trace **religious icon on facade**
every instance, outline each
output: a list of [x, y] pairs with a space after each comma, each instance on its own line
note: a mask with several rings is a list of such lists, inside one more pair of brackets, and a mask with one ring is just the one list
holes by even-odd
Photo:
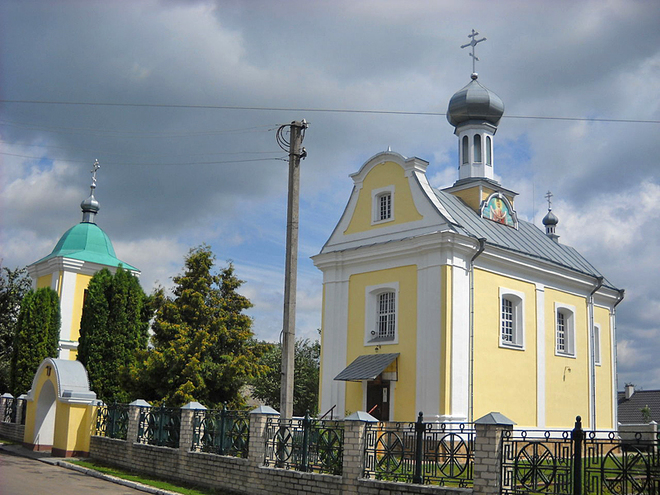
[[482, 217], [504, 225], [516, 228], [517, 221], [515, 212], [506, 198], [498, 193], [495, 193], [489, 197], [482, 207]]

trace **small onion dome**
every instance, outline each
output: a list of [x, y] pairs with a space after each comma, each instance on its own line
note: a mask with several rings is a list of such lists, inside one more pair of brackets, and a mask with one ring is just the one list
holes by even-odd
[[92, 193], [88, 198], [81, 202], [81, 208], [83, 213], [83, 217], [82, 222], [95, 223], [95, 215], [100, 211], [100, 205]]
[[494, 93], [482, 85], [477, 80], [477, 74], [473, 73], [471, 77], [472, 81], [453, 95], [449, 103], [447, 114], [448, 121], [455, 127], [470, 121], [488, 122], [497, 126], [504, 112], [504, 105], [501, 99]]
[[83, 200], [80, 205], [83, 212], [87, 212], [85, 211], [96, 213], [100, 210], [100, 204], [92, 194], [87, 199]]
[[557, 216], [556, 216], [550, 209], [544, 218], [543, 218], [542, 222], [546, 227], [551, 226], [555, 226], [557, 225], [559, 221]]

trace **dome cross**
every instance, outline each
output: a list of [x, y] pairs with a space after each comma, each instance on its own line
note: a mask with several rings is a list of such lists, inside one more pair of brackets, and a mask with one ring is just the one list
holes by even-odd
[[472, 47], [472, 51], [468, 55], [472, 57], [473, 69], [473, 74], [476, 74], [476, 61], [480, 61], [479, 60], [475, 53], [475, 48], [477, 44], [481, 42], [486, 40], [487, 38], [483, 37], [482, 39], [477, 40], [476, 37], [480, 34], [473, 29], [472, 28], [472, 33], [467, 37], [471, 38], [470, 43], [461, 46], [462, 49], [468, 47], [468, 46]]

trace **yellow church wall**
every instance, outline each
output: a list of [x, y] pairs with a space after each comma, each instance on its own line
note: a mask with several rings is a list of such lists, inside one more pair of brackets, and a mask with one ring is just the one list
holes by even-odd
[[452, 194], [460, 198], [469, 206], [475, 210], [479, 209], [481, 202], [484, 199], [480, 193], [480, 187], [474, 187], [467, 189], [453, 191]]
[[612, 405], [614, 389], [613, 378], [612, 353], [611, 354], [612, 345], [609, 310], [605, 308], [594, 307], [594, 320], [596, 325], [600, 326], [600, 366], [595, 366], [596, 388], [596, 429], [610, 429], [615, 428]]
[[[546, 391], [546, 423], [548, 427], [559, 427], [564, 428], [574, 424], [576, 416], [581, 416], [583, 428], [593, 428], [589, 423], [589, 368], [587, 324], [588, 317], [586, 299], [582, 297], [552, 289], [546, 288], [545, 293], [545, 307]], [[556, 355], [556, 310], [555, 303], [573, 306], [575, 310], [573, 326], [575, 334], [575, 357]]]
[[[423, 219], [415, 207], [408, 179], [405, 175], [404, 170], [401, 166], [394, 162], [388, 161], [375, 166], [367, 174], [360, 190], [353, 216], [344, 234], [352, 234], [409, 222]], [[393, 204], [393, 220], [372, 225], [373, 216], [372, 205], [372, 190], [383, 188], [394, 185]]]
[[52, 274], [48, 274], [42, 276], [37, 279], [36, 288], [38, 289], [43, 288], [47, 288], [51, 287], [52, 279]]
[[[398, 343], [394, 344], [381, 343], [379, 353], [400, 353], [398, 360], [398, 382], [393, 382], [394, 418], [416, 418], [415, 406], [417, 305], [417, 267], [413, 265], [400, 267], [352, 275], [349, 279], [349, 298], [347, 348], [347, 365], [359, 356], [376, 352], [376, 345], [365, 345], [366, 290], [368, 286], [393, 283], [398, 283], [397, 331]], [[363, 408], [363, 388], [361, 383], [347, 381], [346, 390], [346, 409], [352, 413]]]
[[[78, 273], [76, 276], [76, 281], [74, 297], [74, 304], [72, 313], [71, 330], [71, 341], [78, 342], [80, 335], [80, 324], [84, 300], [84, 295], [92, 276]], [[70, 352], [69, 360], [75, 360], [78, 352]]]
[[[494, 411], [500, 412], [522, 426], [536, 424], [537, 410], [537, 388], [536, 365], [537, 342], [536, 329], [536, 289], [534, 284], [517, 280], [481, 270], [474, 269], [474, 411], [474, 419]], [[514, 349], [500, 346], [500, 312], [501, 308], [500, 295], [500, 288], [523, 293], [523, 319], [524, 333], [522, 349]]]

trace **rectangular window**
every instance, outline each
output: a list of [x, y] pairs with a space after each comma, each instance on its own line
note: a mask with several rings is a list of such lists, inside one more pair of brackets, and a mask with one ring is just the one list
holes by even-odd
[[601, 364], [601, 357], [600, 334], [600, 326], [596, 325], [594, 327], [594, 343], [593, 341], [594, 349], [594, 364], [600, 366]]
[[391, 194], [387, 193], [379, 196], [379, 213], [378, 220], [382, 221], [391, 218]]

